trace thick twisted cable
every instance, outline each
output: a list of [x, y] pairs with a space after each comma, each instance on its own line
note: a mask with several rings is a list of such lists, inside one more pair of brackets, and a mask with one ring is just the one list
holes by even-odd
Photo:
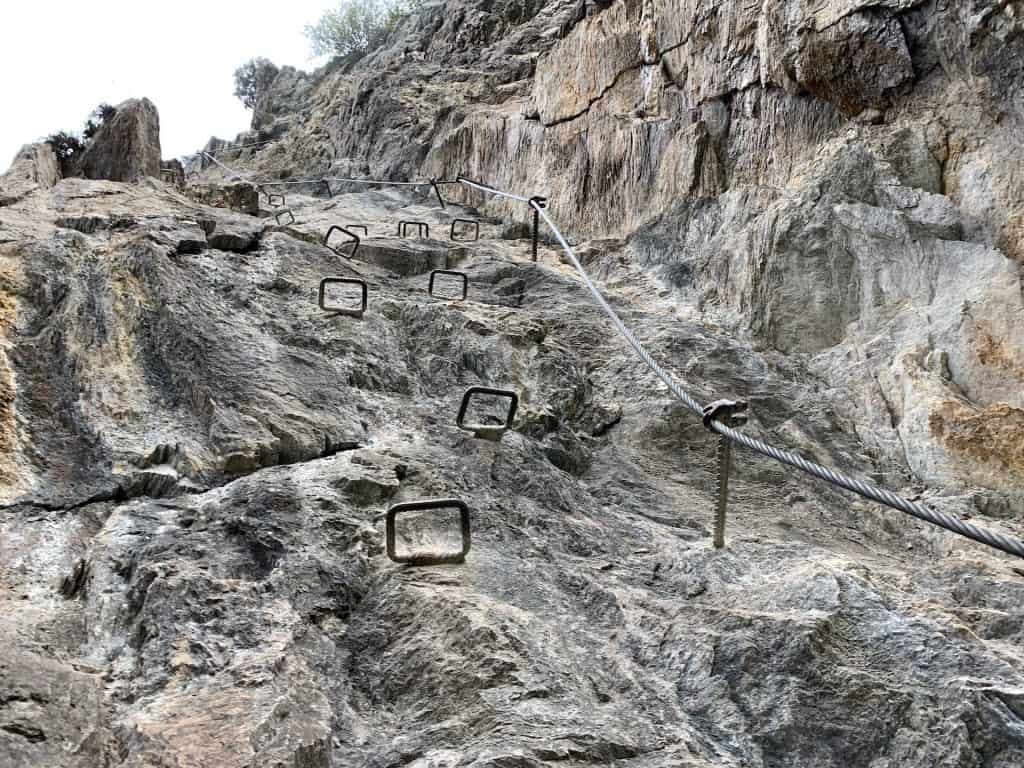
[[530, 199], [528, 198], [499, 190], [468, 179], [460, 175], [457, 179], [457, 182], [476, 189], [483, 192], [515, 200], [530, 204]]
[[919, 519], [1016, 556], [1024, 558], [1024, 543], [1016, 539], [973, 525], [953, 516], [908, 500], [884, 489], [807, 460], [796, 454], [782, 450], [714, 421], [711, 428], [727, 438], [750, 449], [864, 497], [906, 513]]
[[[1024, 543], [1016, 539], [975, 526], [951, 515], [927, 508], [867, 482], [853, 478], [790, 452], [782, 450], [714, 421], [712, 427], [714, 431], [743, 446], [864, 497], [906, 513], [919, 519], [1002, 551], [1024, 558]], [[547, 214], [545, 208], [531, 202], [531, 206], [537, 211], [551, 229], [591, 293], [630, 345], [651, 369], [668, 387], [673, 394], [698, 415], [702, 415], [703, 410], [699, 403], [676, 383], [662, 367], [658, 365], [610, 306], [591, 279], [560, 231]]]
[[249, 180], [247, 176], [229, 167], [210, 154], [204, 151], [203, 151], [198, 154], [205, 157], [229, 173], [244, 179]]

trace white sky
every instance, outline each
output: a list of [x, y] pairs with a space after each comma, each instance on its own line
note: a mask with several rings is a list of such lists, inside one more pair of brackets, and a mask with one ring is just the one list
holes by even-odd
[[163, 158], [167, 159], [198, 150], [212, 134], [228, 139], [249, 128], [250, 114], [233, 95], [233, 71], [254, 56], [265, 56], [279, 66], [287, 64], [309, 71], [323, 62], [309, 60], [309, 47], [301, 28], [314, 21], [337, 0], [286, 0], [276, 3], [211, 0], [179, 0], [168, 4], [142, 0], [28, 0], [0, 0], [0, 172], [4, 171], [20, 147], [58, 130], [80, 131], [89, 113], [101, 102], [115, 104], [132, 97], [149, 97], [160, 111]]

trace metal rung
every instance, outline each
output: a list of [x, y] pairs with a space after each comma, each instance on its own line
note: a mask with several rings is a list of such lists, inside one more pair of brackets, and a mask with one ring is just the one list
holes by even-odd
[[[468, 294], [468, 276], [462, 272], [450, 270], [433, 270], [430, 275], [429, 282], [429, 294], [435, 297], [455, 301], [462, 301], [466, 299]], [[435, 294], [435, 278], [439, 275], [458, 277], [462, 279], [462, 291], [461, 295], [458, 299], [448, 296], [439, 295]]]
[[[276, 193], [267, 193], [267, 203], [272, 207], [281, 207], [285, 205], [285, 198], [284, 194]], [[279, 200], [279, 202], [275, 203], [275, 199]]]
[[[463, 430], [473, 432], [474, 436], [486, 439], [499, 440], [506, 431], [512, 427], [518, 406], [518, 395], [515, 391], [498, 389], [480, 386], [472, 386], [465, 391], [457, 417], [457, 426]], [[507, 398], [511, 401], [504, 422], [502, 426], [465, 424], [465, 419], [469, 406], [474, 395], [488, 395]]]
[[[361, 318], [365, 312], [368, 304], [368, 290], [366, 282], [356, 278], [326, 277], [320, 281], [318, 303], [321, 310], [338, 313], [343, 315]], [[326, 286], [334, 284], [357, 285], [361, 287], [361, 306], [357, 309], [332, 306], [328, 306], [326, 302]]]
[[417, 228], [417, 236], [420, 238], [430, 238], [429, 226], [426, 222], [414, 221], [400, 221], [398, 227], [398, 236], [403, 238], [407, 236], [409, 226], [414, 224]]
[[[290, 209], [286, 209], [275, 214], [275, 218], [276, 222], [279, 226], [287, 226], [296, 222], [294, 215]], [[282, 224], [281, 219], [284, 215], [288, 215], [291, 219], [286, 224]]]
[[[395, 504], [388, 509], [386, 515], [386, 549], [388, 557], [394, 562], [412, 565], [462, 564], [470, 550], [470, 511], [468, 505], [459, 499], [450, 498], [448, 499], [432, 499]], [[448, 509], [457, 508], [460, 514], [461, 550], [457, 553], [445, 554], [441, 553], [419, 554], [400, 556], [396, 553], [396, 518], [403, 513], [417, 511]]]
[[[323, 240], [323, 244], [338, 255], [350, 259], [354, 257], [360, 246], [360, 238], [356, 235], [347, 229], [338, 225], [334, 225], [328, 231]], [[354, 244], [351, 253], [345, 253], [329, 245], [329, 241], [331, 236], [335, 231], [339, 231], [348, 236]]]
[[[454, 241], [463, 242], [476, 242], [479, 238], [479, 222], [472, 220], [460, 218], [455, 218], [451, 224], [450, 239]], [[460, 223], [473, 225], [473, 234], [471, 238], [456, 237], [456, 225]]]

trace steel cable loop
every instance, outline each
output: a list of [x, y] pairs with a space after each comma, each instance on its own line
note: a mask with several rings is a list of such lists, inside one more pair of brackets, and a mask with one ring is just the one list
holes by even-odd
[[[1024, 558], [1024, 542], [971, 524], [950, 515], [907, 500], [889, 491], [808, 460], [796, 454], [777, 448], [724, 425], [717, 420], [710, 423], [714, 431], [743, 446], [830, 483], [945, 529], [1020, 558]], [[540, 205], [529, 203], [546, 222], [594, 297], [630, 345], [657, 376], [667, 385], [671, 392], [697, 415], [704, 414], [701, 405], [691, 396], [655, 361], [608, 303], [591, 279], [560, 231]]]

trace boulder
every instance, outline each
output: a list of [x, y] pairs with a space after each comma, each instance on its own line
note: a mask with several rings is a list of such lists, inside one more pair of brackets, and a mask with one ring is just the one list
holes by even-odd
[[259, 194], [255, 185], [247, 182], [238, 182], [223, 184], [193, 184], [188, 187], [188, 194], [194, 199], [207, 205], [219, 208], [226, 208], [250, 215], [259, 215]]
[[0, 176], [0, 206], [9, 204], [38, 188], [47, 189], [53, 187], [61, 177], [57, 156], [49, 144], [43, 143], [25, 145], [19, 150], [7, 172]]
[[85, 178], [132, 182], [146, 176], [159, 178], [161, 170], [161, 151], [159, 130], [159, 114], [154, 104], [146, 98], [125, 101], [117, 107], [117, 113], [103, 124], [90, 143], [81, 160], [80, 171]]

